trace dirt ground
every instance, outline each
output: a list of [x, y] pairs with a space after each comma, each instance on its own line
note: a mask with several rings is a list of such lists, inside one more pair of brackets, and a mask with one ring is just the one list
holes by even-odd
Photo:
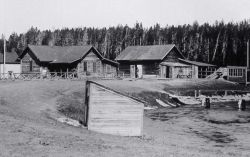
[[[101, 156], [108, 157], [113, 156], [117, 157], [132, 156], [160, 157], [173, 156], [250, 156], [250, 124], [250, 111], [239, 112], [235, 109], [235, 105], [230, 105], [225, 108], [222, 104], [214, 105], [211, 110], [206, 110], [202, 109], [198, 106], [186, 106], [179, 108], [162, 108], [152, 111], [146, 111], [144, 118], [144, 137], [121, 137], [96, 133], [89, 131], [83, 127], [75, 127], [57, 122], [54, 117], [62, 117], [57, 110], [57, 101], [63, 98], [67, 99], [78, 98], [78, 102], [84, 103], [84, 91], [85, 81], [69, 81], [65, 80], [53, 81], [46, 80], [42, 81], [0, 81], [0, 156], [60, 156]], [[124, 90], [131, 90], [138, 94], [152, 89], [166, 91], [168, 88], [172, 90], [178, 86], [183, 87], [183, 83], [190, 86], [190, 82], [177, 82], [176, 85], [172, 82], [166, 83], [162, 82], [158, 84], [135, 90], [128, 87]], [[138, 82], [138, 87], [142, 85], [146, 86], [145, 82]], [[118, 80], [113, 86], [120, 84]], [[201, 84], [205, 88], [206, 84]]]

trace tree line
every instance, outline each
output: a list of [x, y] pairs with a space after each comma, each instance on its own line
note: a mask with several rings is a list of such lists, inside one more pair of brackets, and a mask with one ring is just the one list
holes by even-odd
[[[104, 56], [110, 59], [114, 59], [124, 49], [128, 46], [135, 45], [154, 45], [175, 44], [187, 59], [215, 64], [219, 66], [234, 65], [243, 66], [246, 62], [247, 41], [250, 39], [250, 20], [246, 20], [239, 22], [233, 22], [225, 23], [222, 21], [217, 21], [213, 24], [204, 23], [200, 25], [197, 21], [192, 24], [188, 24], [175, 26], [162, 26], [159, 24], [149, 27], [143, 27], [143, 24], [138, 22], [132, 27], [120, 25], [115, 27], [103, 28], [94, 28], [90, 27], [76, 28], [67, 28], [51, 30], [40, 30], [34, 27], [32, 27], [25, 33], [20, 34], [12, 33], [7, 40], [6, 44], [7, 51], [11, 52], [16, 51], [19, 55], [28, 44], [37, 45], [63, 46], [80, 45], [92, 45], [98, 49]], [[0, 52], [3, 52], [3, 38], [0, 41]]]

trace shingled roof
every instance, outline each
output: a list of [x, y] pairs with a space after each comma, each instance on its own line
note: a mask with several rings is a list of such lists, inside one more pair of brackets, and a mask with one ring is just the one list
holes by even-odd
[[[161, 45], [143, 46], [130, 46], [123, 50], [121, 53], [115, 60], [119, 61], [132, 60], [160, 60], [164, 59], [164, 57], [173, 49], [177, 47], [173, 44], [168, 44], [170, 45]], [[180, 53], [182, 56], [181, 52]]]
[[[29, 49], [32, 51], [39, 61], [44, 62], [49, 62], [66, 63], [71, 63], [79, 59], [85, 55], [92, 47], [93, 46], [44, 46], [28, 45], [27, 49]], [[24, 56], [19, 56], [22, 57]]]
[[206, 63], [194, 61], [187, 60], [181, 59], [179, 58], [180, 61], [186, 64], [199, 66], [203, 67], [201, 66], [206, 67], [210, 67], [208, 66], [213, 67], [217, 66], [215, 65], [214, 65]]
[[[17, 64], [20, 63], [16, 61], [18, 57], [17, 53], [15, 52], [6, 52], [6, 56], [5, 59], [6, 57], [5, 63], [8, 64]], [[0, 64], [3, 64], [4, 57], [3, 53], [0, 53]]]
[[91, 51], [89, 50], [93, 50], [96, 55], [102, 60], [111, 64], [118, 65], [118, 63], [105, 58], [92, 46], [42, 46], [32, 45], [28, 45], [28, 46], [24, 51], [19, 58], [20, 59], [22, 59], [25, 55], [28, 50], [30, 50], [40, 62], [48, 62], [53, 64], [62, 63], [67, 63], [69, 64], [82, 59], [83, 58]]

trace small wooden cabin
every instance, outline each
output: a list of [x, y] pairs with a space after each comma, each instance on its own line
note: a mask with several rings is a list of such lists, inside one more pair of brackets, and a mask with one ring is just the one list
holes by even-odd
[[[175, 45], [154, 45], [150, 46], [130, 46], [123, 50], [121, 53], [115, 60], [120, 63], [119, 68], [119, 73], [123, 75], [132, 77], [133, 78], [138, 78], [155, 77], [159, 77], [161, 73], [163, 74], [160, 64], [160, 63], [164, 62], [166, 66], [166, 64], [170, 64], [174, 66], [176, 65], [172, 64], [173, 63], [177, 63], [179, 62], [178, 58], [184, 58], [184, 57], [180, 52]], [[167, 67], [166, 72], [167, 70], [165, 77], [167, 77], [172, 76], [167, 73], [171, 72], [171, 70], [167, 71], [168, 69]]]
[[193, 61], [185, 60], [185, 58], [175, 45], [171, 44], [169, 45], [163, 45], [141, 46], [130, 46], [125, 49], [115, 60], [120, 63], [119, 68], [119, 74], [122, 76], [128, 76], [134, 78], [159, 77], [162, 78], [204, 78], [215, 70], [215, 66], [210, 64], [198, 62]]
[[87, 81], [86, 85], [86, 89], [85, 110], [86, 111], [85, 118], [85, 123], [89, 130], [107, 134], [117, 135], [124, 136], [142, 136], [143, 127], [143, 123], [144, 103], [136, 98], [132, 97], [111, 89], [95, 82]]
[[116, 76], [117, 74], [118, 63], [105, 58], [92, 46], [42, 46], [28, 45], [28, 46], [19, 57], [21, 61], [22, 73], [31, 73], [35, 72], [38, 73], [42, 73], [44, 70], [48, 72], [77, 72], [78, 77], [87, 76]]

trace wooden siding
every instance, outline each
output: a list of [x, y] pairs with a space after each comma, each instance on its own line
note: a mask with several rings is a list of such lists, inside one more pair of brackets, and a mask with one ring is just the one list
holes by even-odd
[[[131, 61], [119, 61], [120, 65], [119, 66], [119, 73], [122, 74], [129, 75], [129, 73], [131, 78], [135, 77], [134, 70], [132, 70], [133, 68], [133, 66], [140, 65], [142, 65], [142, 73], [143, 77], [150, 76], [160, 76], [161, 74], [160, 65], [159, 65], [160, 63], [165, 61], [168, 62], [179, 62], [179, 59], [177, 58], [183, 58], [183, 57], [176, 48], [173, 48], [168, 54], [162, 61], [160, 60], [153, 60], [147, 61], [149, 60]], [[170, 75], [172, 75], [171, 73]]]
[[21, 63], [21, 72], [23, 73], [36, 72], [40, 72], [40, 66], [33, 60], [29, 54], [30, 53], [26, 53], [26, 55], [22, 58]]
[[163, 60], [164, 63], [164, 61], [169, 62], [179, 62], [179, 59], [177, 58], [183, 58], [181, 54], [180, 54], [176, 48], [175, 48], [171, 50], [168, 54]]
[[94, 131], [102, 133], [117, 135], [126, 136], [142, 136], [143, 122], [143, 118], [144, 104], [131, 98], [125, 96], [110, 90], [92, 83], [90, 83], [89, 88], [89, 93], [85, 93], [89, 95], [88, 102], [88, 107], [87, 112], [88, 118], [87, 123], [88, 129]]
[[121, 75], [130, 75], [130, 64], [120, 64], [119, 67], [119, 71]]
[[117, 68], [111, 65], [103, 63], [98, 57], [95, 53], [91, 52], [79, 63], [78, 62], [77, 68], [78, 76], [84, 76], [88, 75], [95, 76], [105, 76], [109, 75], [116, 76]]

